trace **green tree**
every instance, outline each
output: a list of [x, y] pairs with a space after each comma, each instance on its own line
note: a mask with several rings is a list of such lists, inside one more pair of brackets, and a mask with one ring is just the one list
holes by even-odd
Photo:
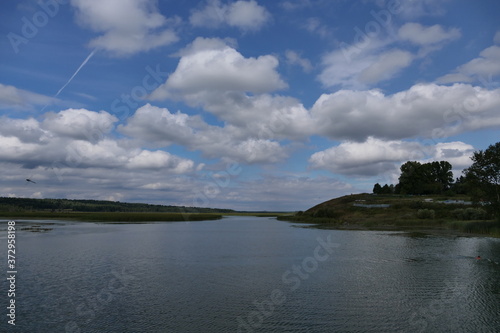
[[377, 182], [374, 186], [373, 191], [374, 194], [380, 194], [382, 192], [382, 188], [380, 184], [378, 183]]
[[387, 185], [389, 184], [385, 184], [382, 188], [382, 193], [385, 194], [390, 194], [391, 192], [390, 187]]
[[465, 178], [472, 183], [476, 189], [474, 197], [485, 200], [491, 203], [490, 207], [492, 208], [495, 215], [500, 216], [500, 142], [497, 143], [489, 146], [486, 150], [474, 152], [473, 156], [471, 157], [473, 164], [468, 168], [464, 170]]
[[417, 195], [426, 194], [440, 194], [451, 188], [453, 181], [452, 165], [446, 161], [438, 161], [422, 164], [416, 161], [409, 161], [401, 166], [401, 173], [398, 186], [395, 188], [395, 192], [399, 192], [403, 194], [413, 194]]
[[400, 193], [405, 194], [422, 194], [423, 190], [421, 181], [421, 163], [414, 161], [409, 161], [405, 163], [400, 167], [401, 173], [399, 179]]

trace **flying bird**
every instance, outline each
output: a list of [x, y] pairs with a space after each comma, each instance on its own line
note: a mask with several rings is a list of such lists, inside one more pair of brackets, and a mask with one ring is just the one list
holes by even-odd
[[36, 182], [30, 179], [26, 179], [27, 182], [30, 182], [36, 184]]

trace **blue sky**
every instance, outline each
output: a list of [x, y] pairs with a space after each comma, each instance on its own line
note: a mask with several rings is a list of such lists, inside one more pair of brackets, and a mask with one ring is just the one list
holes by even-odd
[[[1, 196], [47, 198], [96, 199], [176, 205], [217, 207], [244, 210], [303, 210], [325, 200], [350, 193], [371, 192], [374, 183], [397, 183], [400, 165], [409, 160], [427, 161], [446, 160], [453, 164], [456, 177], [470, 164], [470, 154], [500, 140], [500, 26], [498, 1], [428, 0], [366, 0], [362, 1], [322, 0], [245, 1], [101, 0], [23, 0], [2, 2], [0, 9], [0, 144]], [[36, 184], [25, 182], [26, 177], [35, 180]]]

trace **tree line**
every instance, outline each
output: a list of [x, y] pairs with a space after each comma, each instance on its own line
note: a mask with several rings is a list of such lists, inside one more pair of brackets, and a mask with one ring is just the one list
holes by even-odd
[[494, 211], [496, 215], [500, 215], [500, 142], [493, 145], [490, 145], [487, 149], [474, 152], [471, 158], [473, 164], [468, 168], [464, 169], [461, 176], [454, 180], [452, 170], [452, 165], [446, 161], [437, 161], [426, 163], [422, 163], [415, 161], [409, 161], [403, 164], [400, 168], [401, 173], [398, 180], [398, 184], [394, 185], [390, 185], [386, 184], [382, 186], [378, 183], [373, 186], [373, 193], [378, 194], [428, 195], [441, 194], [453, 195], [454, 194], [462, 194], [471, 196], [476, 201], [481, 201], [488, 204]]
[[87, 212], [158, 212], [181, 213], [228, 213], [234, 211], [229, 209], [218, 209], [195, 207], [157, 205], [141, 203], [127, 203], [115, 201], [93, 200], [50, 199], [15, 198], [5, 197], [0, 197], [0, 211], [64, 211]]
[[373, 193], [378, 194], [402, 194], [419, 195], [442, 194], [452, 189], [454, 185], [452, 166], [448, 161], [438, 161], [426, 163], [422, 163], [415, 161], [408, 161], [400, 167], [401, 173], [399, 179], [399, 183], [395, 185], [386, 185], [382, 186], [378, 183], [374, 185]]

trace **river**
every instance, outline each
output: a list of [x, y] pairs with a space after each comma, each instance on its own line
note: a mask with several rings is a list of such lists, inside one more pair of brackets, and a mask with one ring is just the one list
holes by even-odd
[[[471, 237], [416, 235], [397, 232], [328, 230], [309, 228], [269, 218], [245, 217], [227, 217], [217, 221], [134, 224], [104, 224], [62, 221], [36, 221], [40, 224], [55, 223], [44, 227], [53, 229], [45, 232], [20, 231], [27, 221], [16, 221], [16, 259], [15, 326], [8, 324], [8, 300], [2, 296], [1, 332], [269, 332], [500, 332], [500, 239]], [[8, 270], [6, 221], [2, 221], [0, 242], [5, 274]], [[7, 295], [9, 281], [3, 278], [0, 294]]]

